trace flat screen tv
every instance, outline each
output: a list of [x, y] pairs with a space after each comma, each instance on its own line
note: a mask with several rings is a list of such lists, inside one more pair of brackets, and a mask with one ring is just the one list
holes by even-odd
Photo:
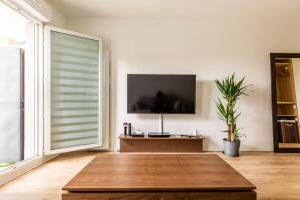
[[195, 114], [195, 105], [196, 75], [184, 75], [150, 74], [127, 74], [127, 113], [142, 113], [173, 114]]

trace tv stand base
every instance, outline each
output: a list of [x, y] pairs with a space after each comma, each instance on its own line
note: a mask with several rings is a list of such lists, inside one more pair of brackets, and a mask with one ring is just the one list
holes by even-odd
[[170, 133], [168, 132], [149, 132], [148, 135], [150, 137], [170, 137]]

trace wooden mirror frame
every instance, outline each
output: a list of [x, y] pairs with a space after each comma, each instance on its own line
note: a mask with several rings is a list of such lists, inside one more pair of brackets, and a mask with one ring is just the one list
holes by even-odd
[[270, 54], [271, 68], [271, 82], [272, 102], [272, 110], [273, 130], [273, 138], [274, 152], [279, 153], [300, 153], [300, 148], [280, 148], [279, 145], [279, 136], [277, 118], [277, 101], [276, 82], [276, 72], [275, 59], [278, 58], [300, 58], [300, 53], [272, 53]]

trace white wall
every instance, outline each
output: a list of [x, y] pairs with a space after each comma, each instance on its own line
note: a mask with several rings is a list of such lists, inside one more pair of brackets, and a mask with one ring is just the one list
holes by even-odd
[[240, 110], [242, 114], [240, 125], [247, 138], [242, 140], [242, 150], [272, 150], [271, 88], [270, 81], [270, 71], [269, 52], [300, 52], [300, 29], [299, 22], [285, 21], [274, 18], [270, 19], [246, 18], [204, 18], [200, 20], [139, 20], [129, 19], [125, 20], [109, 19], [68, 19], [67, 24], [68, 28], [81, 32], [102, 36], [104, 40], [104, 48], [109, 49], [111, 53], [111, 129], [112, 147], [117, 149], [119, 145], [117, 137], [122, 131], [122, 122], [132, 122], [134, 126], [146, 131], [157, 131], [159, 127], [158, 115], [138, 115], [126, 113], [126, 73], [156, 73], [197, 74], [197, 115], [165, 115], [165, 129], [171, 133], [190, 134], [196, 128], [206, 137], [205, 150], [222, 150], [222, 138], [226, 135], [222, 131], [226, 127], [217, 117], [215, 103], [217, 91], [213, 81], [217, 78], [222, 78], [235, 72], [239, 77], [246, 76], [247, 84], [254, 84], [249, 97], [242, 97], [240, 104]]
[[52, 26], [61, 27], [59, 28], [64, 28], [66, 25], [66, 20], [65, 16], [61, 14], [58, 10], [54, 8], [53, 11], [53, 13], [51, 21], [49, 24]]
[[44, 0], [45, 3], [50, 7], [51, 13], [51, 19], [49, 23], [46, 23], [52, 26], [55, 26], [63, 28], [66, 26], [67, 20], [65, 16], [63, 14], [58, 8], [57, 6], [53, 4], [53, 1], [48, 0]]

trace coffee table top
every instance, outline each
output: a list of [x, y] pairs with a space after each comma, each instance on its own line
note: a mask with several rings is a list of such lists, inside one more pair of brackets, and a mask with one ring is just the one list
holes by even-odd
[[236, 190], [243, 191], [247, 191], [255, 189], [254, 185], [241, 175], [222, 159], [218, 156], [214, 154], [125, 154], [99, 154], [80, 172], [68, 183], [64, 186], [63, 190], [76, 192], [77, 191], [102, 191], [100, 192], [123, 191], [198, 191], [228, 191]]

